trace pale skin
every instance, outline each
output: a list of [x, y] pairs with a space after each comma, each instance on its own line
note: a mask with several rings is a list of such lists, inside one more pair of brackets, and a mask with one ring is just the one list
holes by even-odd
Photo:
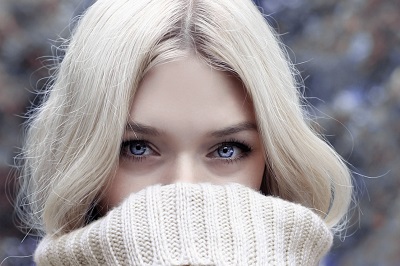
[[180, 182], [221, 184], [238, 183], [259, 190], [263, 176], [265, 165], [264, 152], [257, 126], [252, 104], [239, 80], [225, 72], [215, 70], [193, 55], [189, 55], [181, 59], [154, 67], [145, 76], [139, 86], [132, 105], [121, 148], [120, 162], [115, 176], [106, 188], [102, 205], [108, 209], [117, 205], [130, 194], [155, 184], [168, 184]]

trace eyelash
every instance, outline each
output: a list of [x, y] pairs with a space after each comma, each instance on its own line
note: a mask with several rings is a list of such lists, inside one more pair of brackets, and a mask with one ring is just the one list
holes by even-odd
[[132, 160], [136, 162], [140, 162], [146, 159], [147, 159], [148, 155], [141, 156], [135, 155], [129, 155], [127, 150], [131, 144], [136, 143], [140, 143], [146, 145], [147, 148], [149, 148], [154, 151], [154, 150], [151, 146], [147, 140], [141, 139], [136, 139], [132, 140], [127, 140], [122, 142], [121, 145], [120, 152], [120, 156], [128, 160]]
[[235, 139], [231, 139], [224, 141], [214, 146], [215, 147], [211, 153], [208, 154], [210, 154], [215, 152], [220, 148], [226, 145], [238, 147], [241, 150], [241, 154], [236, 158], [216, 158], [216, 159], [228, 164], [232, 163], [237, 162], [247, 157], [252, 151], [252, 147], [247, 143], [243, 141]]
[[[235, 158], [225, 158], [219, 157], [213, 158], [220, 161], [227, 163], [232, 163], [237, 162], [245, 158], [252, 152], [252, 148], [250, 145], [243, 141], [235, 139], [228, 139], [230, 140], [223, 141], [212, 147], [212, 151], [207, 154], [207, 158], [212, 156], [208, 156], [216, 152], [224, 146], [232, 146], [240, 149], [241, 153]], [[151, 146], [147, 140], [141, 139], [135, 139], [133, 140], [127, 140], [122, 142], [120, 150], [120, 156], [125, 159], [132, 160], [136, 162], [140, 162], [148, 158], [151, 155], [129, 155], [127, 150], [131, 144], [137, 143], [138, 144], [144, 144], [147, 148], [145, 152], [150, 148], [154, 153], [158, 153]]]

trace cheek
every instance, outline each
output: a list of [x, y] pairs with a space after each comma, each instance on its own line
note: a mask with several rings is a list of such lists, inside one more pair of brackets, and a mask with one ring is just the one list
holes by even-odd
[[158, 182], [153, 181], [149, 178], [136, 178], [132, 177], [132, 174], [130, 170], [125, 170], [120, 168], [117, 172], [115, 176], [107, 186], [104, 192], [103, 196], [103, 200], [101, 201], [101, 205], [107, 209], [117, 206], [121, 202], [131, 194], [139, 191], [149, 186], [156, 184]]
[[[230, 176], [232, 177], [228, 180], [227, 178], [225, 181], [238, 183], [251, 188], [255, 190], [260, 190], [264, 174], [265, 166], [265, 160], [262, 152], [259, 152], [240, 162], [235, 165], [229, 166], [235, 168], [235, 170], [231, 172]], [[232, 163], [235, 164], [237, 163]]]
[[247, 184], [243, 184], [256, 190], [260, 189], [263, 177], [264, 176], [265, 164], [264, 156], [261, 153], [261, 155], [254, 159], [250, 164], [248, 170], [248, 177], [251, 177], [246, 179], [247, 180]]

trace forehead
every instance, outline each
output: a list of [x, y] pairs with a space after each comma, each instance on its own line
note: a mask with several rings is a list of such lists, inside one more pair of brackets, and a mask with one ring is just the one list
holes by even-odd
[[207, 122], [208, 126], [216, 124], [235, 122], [254, 121], [254, 117], [252, 104], [241, 82], [230, 73], [216, 70], [194, 56], [190, 55], [179, 60], [159, 65], [149, 70], [141, 82], [136, 93], [132, 106], [130, 114], [130, 118], [135, 121], [146, 123], [153, 122], [157, 124], [166, 120], [171, 121], [175, 120], [189, 124], [203, 125]]

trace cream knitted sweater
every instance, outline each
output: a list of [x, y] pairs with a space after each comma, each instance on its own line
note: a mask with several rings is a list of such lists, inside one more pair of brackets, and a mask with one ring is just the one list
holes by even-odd
[[249, 188], [235, 184], [220, 186], [208, 184], [174, 184], [165, 186], [158, 185], [149, 187], [128, 197], [120, 206], [115, 208], [104, 217], [86, 226], [59, 237], [46, 236], [40, 243], [35, 253], [35, 260], [38, 265], [245, 265], [316, 265], [329, 249], [332, 242], [332, 235], [322, 220], [310, 210], [297, 204], [291, 203], [275, 197], [265, 196]]

